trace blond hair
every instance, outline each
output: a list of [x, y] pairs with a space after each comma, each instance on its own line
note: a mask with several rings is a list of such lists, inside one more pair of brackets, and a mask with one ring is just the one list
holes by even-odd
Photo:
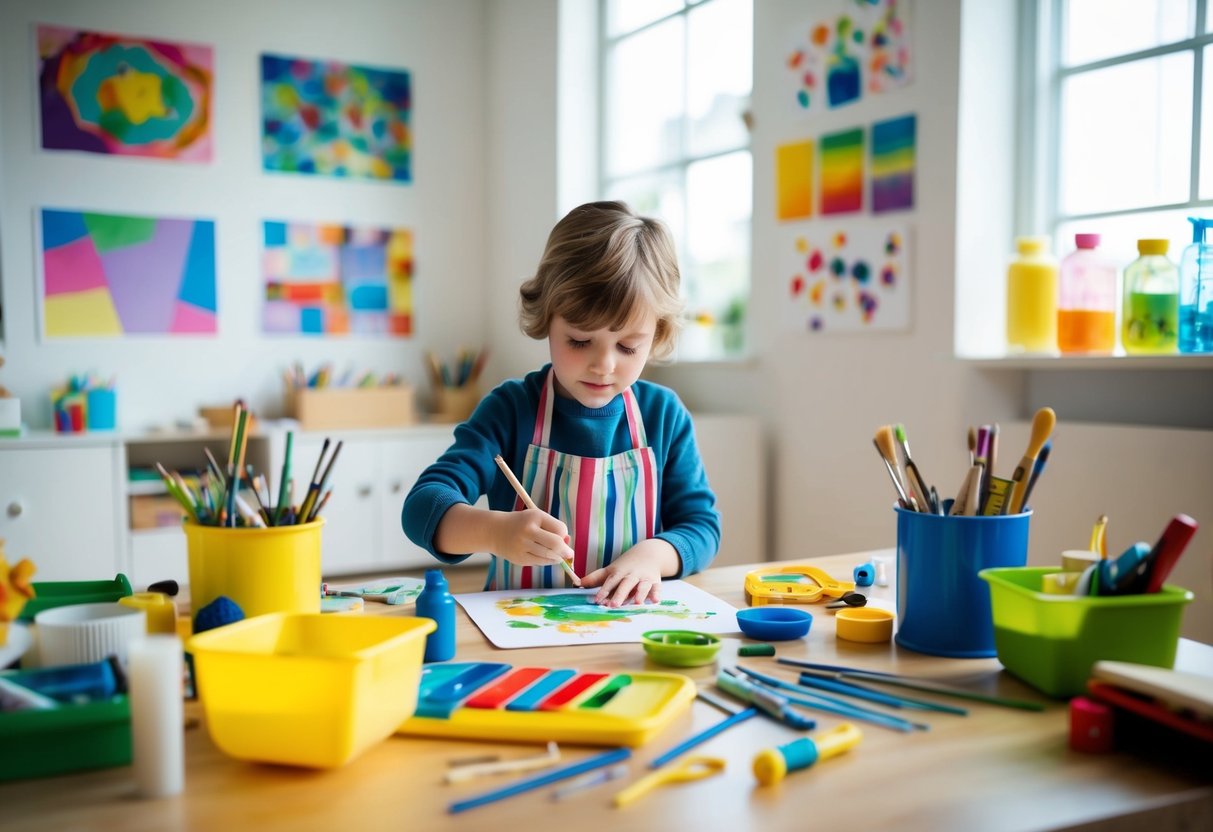
[[591, 330], [605, 328], [617, 331], [628, 323], [639, 309], [651, 309], [657, 320], [651, 357], [659, 360], [671, 354], [681, 322], [682, 302], [679, 296], [680, 275], [673, 239], [667, 227], [659, 220], [638, 216], [624, 202], [593, 202], [575, 208], [553, 227], [535, 275], [523, 283], [520, 290], [520, 326], [528, 336], [538, 339], [547, 337], [552, 319], [558, 315], [578, 329]]

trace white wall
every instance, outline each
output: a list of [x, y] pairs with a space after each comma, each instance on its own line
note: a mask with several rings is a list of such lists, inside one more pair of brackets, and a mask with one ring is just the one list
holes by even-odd
[[[7, 361], [0, 380], [21, 398], [24, 419], [35, 428], [49, 425], [48, 390], [72, 373], [95, 372], [118, 379], [120, 427], [135, 430], [191, 417], [197, 404], [247, 399], [255, 409], [272, 416], [281, 412], [281, 370], [297, 359], [312, 369], [322, 361], [380, 372], [401, 372], [424, 389], [420, 350], [428, 347], [452, 357], [460, 344], [478, 345], [485, 342], [486, 165], [485, 10], [483, 1], [367, 0], [336, 4], [319, 0], [221, 0], [205, 4], [148, 0], [6, 0], [0, 9], [0, 268], [3, 279], [4, 337], [0, 349]], [[37, 206], [91, 209], [104, 212], [213, 218], [216, 222], [219, 335], [211, 338], [173, 337], [38, 341], [34, 225]], [[39, 150], [36, 132], [37, 64], [32, 29], [36, 21], [213, 45], [215, 62], [214, 163], [198, 165]], [[263, 173], [260, 158], [259, 56], [263, 51], [406, 69], [413, 84], [413, 181], [409, 184]], [[415, 237], [415, 336], [410, 339], [269, 337], [261, 334], [260, 222], [271, 218], [409, 227]]]

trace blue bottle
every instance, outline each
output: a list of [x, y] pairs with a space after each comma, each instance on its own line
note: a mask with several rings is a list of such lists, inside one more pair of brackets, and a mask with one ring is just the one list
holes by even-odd
[[1207, 241], [1206, 230], [1213, 226], [1213, 219], [1201, 219], [1189, 217], [1189, 221], [1193, 224], [1193, 241], [1184, 251], [1180, 262], [1179, 327], [1178, 348], [1180, 353], [1213, 353], [1213, 240]]
[[425, 576], [425, 585], [416, 600], [416, 616], [433, 619], [437, 625], [436, 630], [427, 636], [424, 658], [424, 662], [447, 661], [455, 655], [455, 602], [449, 591], [447, 582], [441, 569], [428, 569]]

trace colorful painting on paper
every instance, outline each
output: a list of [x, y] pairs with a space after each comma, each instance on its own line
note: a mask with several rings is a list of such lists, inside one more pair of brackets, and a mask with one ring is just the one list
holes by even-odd
[[821, 163], [821, 201], [820, 212], [824, 215], [856, 212], [862, 209], [863, 196], [864, 128], [856, 128], [822, 136], [820, 141]]
[[814, 143], [810, 140], [776, 146], [776, 179], [777, 219], [782, 221], [808, 218], [812, 216], [812, 183]]
[[81, 337], [115, 337], [134, 334], [173, 335], [215, 334], [217, 328], [215, 233], [213, 221], [114, 215], [70, 210], [42, 209], [41, 214], [41, 236], [43, 335], [48, 338]]
[[592, 603], [596, 589], [536, 589], [487, 591], [454, 596], [469, 616], [495, 646], [506, 649], [528, 647], [630, 642], [639, 642], [642, 632], [659, 629], [684, 629], [715, 633], [737, 633], [736, 608], [685, 581], [662, 581], [660, 603], [609, 608]]
[[39, 25], [37, 31], [40, 74], [41, 147], [50, 150], [68, 150], [210, 163], [212, 156], [212, 99], [213, 55], [210, 46], [154, 40], [133, 36], [100, 33], [69, 28]]
[[787, 281], [786, 323], [794, 331], [829, 332], [885, 330], [906, 330], [910, 323], [910, 259], [908, 235], [904, 227], [875, 226], [866, 221], [844, 224], [816, 223], [821, 228], [789, 234], [781, 245], [781, 261]]
[[409, 72], [267, 54], [261, 55], [262, 145], [264, 170], [405, 182], [411, 181], [411, 90]]
[[910, 0], [836, 0], [837, 13], [798, 25], [784, 62], [789, 89], [788, 103], [800, 113], [812, 113], [856, 103], [866, 95], [881, 94], [907, 85], [911, 81]]
[[871, 209], [874, 214], [912, 208], [914, 204], [914, 184], [916, 161], [916, 118], [913, 114], [873, 124], [871, 158]]
[[265, 221], [264, 226], [263, 275], [265, 294], [263, 331], [276, 334], [409, 336], [413, 333], [412, 294], [413, 251], [412, 234], [406, 229], [358, 228], [335, 224], [314, 224]]

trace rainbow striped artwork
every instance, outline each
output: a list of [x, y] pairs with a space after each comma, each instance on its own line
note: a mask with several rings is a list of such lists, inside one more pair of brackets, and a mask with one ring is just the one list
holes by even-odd
[[358, 228], [335, 224], [313, 224], [278, 221], [264, 221], [263, 277], [264, 287], [263, 331], [277, 334], [410, 336], [413, 328], [412, 299], [413, 248], [412, 233], [406, 229]]
[[808, 218], [812, 216], [812, 187], [814, 142], [809, 140], [776, 146], [776, 215], [778, 220], [782, 221]]
[[212, 156], [212, 99], [213, 55], [211, 47], [44, 25], [37, 26], [42, 148], [210, 163]]
[[217, 330], [215, 233], [213, 221], [115, 215], [72, 210], [42, 209], [40, 231], [42, 277], [40, 292], [44, 338], [91, 337], [115, 337], [132, 334], [173, 335], [214, 334]]
[[906, 228], [874, 226], [868, 221], [828, 226], [821, 224], [811, 231], [788, 234], [781, 244], [781, 260], [786, 278], [785, 322], [790, 330], [804, 332], [850, 332], [908, 329], [910, 321], [910, 262], [908, 234]]
[[864, 128], [855, 128], [839, 132], [823, 135], [820, 140], [821, 176], [820, 212], [824, 215], [856, 212], [862, 209], [863, 193]]
[[916, 161], [916, 116], [912, 114], [901, 117], [874, 123], [872, 127], [871, 169], [871, 209], [874, 214], [912, 208], [914, 204], [914, 184]]
[[410, 182], [411, 178], [411, 85], [409, 72], [267, 54], [261, 55], [262, 149], [264, 170], [271, 171]]

